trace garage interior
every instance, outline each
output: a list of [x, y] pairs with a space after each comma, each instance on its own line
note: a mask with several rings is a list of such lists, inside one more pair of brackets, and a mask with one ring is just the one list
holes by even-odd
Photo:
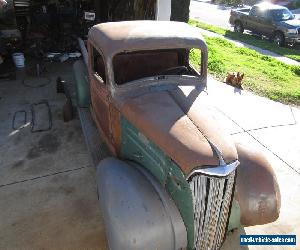
[[[128, 1], [113, 1], [103, 0], [99, 1], [89, 0], [10, 0], [0, 9], [0, 35], [1, 39], [0, 46], [1, 63], [0, 78], [7, 78], [11, 79], [15, 78], [15, 73], [12, 60], [13, 53], [22, 52], [25, 56], [27, 65], [35, 64], [35, 66], [32, 73], [39, 74], [46, 70], [43, 64], [46, 61], [56, 61], [63, 62], [71, 58], [75, 58], [80, 57], [80, 51], [77, 38], [87, 39], [88, 30], [94, 25], [98, 23], [110, 21], [128, 20], [147, 19], [152, 20], [156, 19], [156, 4], [155, 0], [147, 1], [134, 0]], [[39, 63], [39, 68], [37, 73], [36, 66]]]
[[[58, 79], [65, 82], [72, 100], [75, 100], [75, 90], [72, 66], [75, 61], [82, 59], [78, 38], [86, 41], [89, 28], [99, 22], [145, 19], [156, 20], [157, 2], [153, 0], [148, 1], [138, 0], [98, 0], [7, 0], [5, 5], [0, 7], [0, 178], [0, 249], [108, 249], [97, 197], [95, 175], [95, 165], [89, 154], [75, 106], [70, 117], [66, 121], [63, 109], [66, 102], [66, 95], [58, 93], [57, 84]], [[189, 1], [173, 1], [172, 5], [171, 20], [187, 21]], [[21, 67], [16, 67], [13, 53], [22, 53], [19, 58]], [[186, 5], [184, 13], [182, 5]]]

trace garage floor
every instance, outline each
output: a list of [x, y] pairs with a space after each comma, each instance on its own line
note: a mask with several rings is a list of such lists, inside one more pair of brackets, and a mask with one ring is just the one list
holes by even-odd
[[[95, 170], [90, 161], [78, 118], [64, 124], [62, 117], [62, 107], [64, 103], [64, 96], [56, 93], [56, 79], [59, 75], [65, 80], [72, 82], [72, 63], [48, 63], [47, 68], [47, 75], [52, 80], [47, 86], [34, 88], [26, 86], [22, 83], [24, 72], [18, 72], [17, 81], [0, 81], [0, 88], [0, 237], [0, 249], [106, 249], [106, 244], [102, 221], [97, 198], [95, 178]], [[30, 104], [38, 102], [48, 100], [51, 109], [52, 117], [52, 127], [50, 131], [31, 133], [30, 123], [31, 117]], [[36, 129], [45, 129], [49, 125], [47, 119], [40, 120], [46, 113], [42, 110], [36, 110]], [[25, 85], [37, 86], [46, 83], [46, 79], [42, 78], [37, 81], [26, 78]], [[21, 129], [12, 130], [12, 122], [15, 111], [26, 110], [27, 121], [24, 125], [24, 113], [17, 113], [14, 126]]]

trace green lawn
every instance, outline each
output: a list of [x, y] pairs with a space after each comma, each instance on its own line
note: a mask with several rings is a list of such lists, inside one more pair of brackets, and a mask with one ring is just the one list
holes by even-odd
[[271, 51], [278, 54], [289, 58], [300, 62], [300, 52], [293, 49], [289, 48], [278, 47], [269, 41], [267, 40], [263, 40], [255, 36], [248, 34], [242, 34], [238, 33], [211, 25], [201, 22], [194, 20], [190, 20], [189, 22], [190, 24], [209, 31], [216, 33], [235, 40], [247, 43], [247, 44]]
[[[237, 46], [225, 39], [219, 38], [205, 37], [209, 52], [208, 69], [210, 74], [222, 82], [228, 72], [237, 72], [237, 71], [245, 73], [245, 77], [243, 81], [243, 87], [260, 95], [265, 96], [273, 100], [299, 105], [300, 105], [300, 67], [287, 65], [271, 57], [260, 54], [253, 50], [246, 48]], [[191, 51], [190, 60], [194, 66], [198, 66], [199, 58], [200, 54], [198, 50]]]

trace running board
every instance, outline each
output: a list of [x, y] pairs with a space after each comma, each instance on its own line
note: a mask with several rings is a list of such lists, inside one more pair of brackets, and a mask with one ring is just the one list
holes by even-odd
[[87, 146], [89, 152], [93, 163], [94, 167], [97, 167], [98, 163], [103, 159], [110, 156], [109, 150], [108, 149], [104, 142], [101, 138], [95, 125], [90, 113], [89, 108], [84, 108], [78, 107], [77, 109], [79, 116], [83, 132]]

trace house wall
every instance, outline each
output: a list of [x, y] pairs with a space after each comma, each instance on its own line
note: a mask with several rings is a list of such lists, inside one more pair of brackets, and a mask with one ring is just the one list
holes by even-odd
[[156, 20], [165, 21], [169, 21], [171, 17], [171, 0], [157, 0], [156, 7]]

